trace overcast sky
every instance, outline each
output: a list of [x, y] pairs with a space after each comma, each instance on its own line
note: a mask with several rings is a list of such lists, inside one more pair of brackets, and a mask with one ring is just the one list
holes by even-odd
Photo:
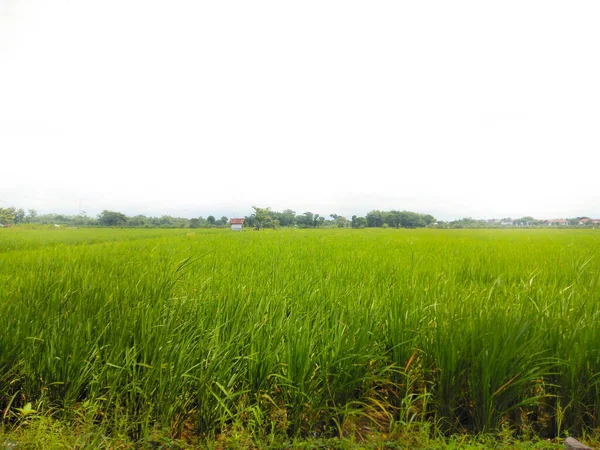
[[482, 218], [530, 215], [540, 218], [600, 215], [600, 26], [599, 1], [325, 1], [0, 0], [0, 207], [13, 206], [49, 212], [97, 214], [105, 208], [131, 214], [198, 216], [215, 215], [240, 216], [250, 214], [252, 205], [328, 214], [363, 215], [371, 209], [409, 209], [447, 219], [469, 216]]

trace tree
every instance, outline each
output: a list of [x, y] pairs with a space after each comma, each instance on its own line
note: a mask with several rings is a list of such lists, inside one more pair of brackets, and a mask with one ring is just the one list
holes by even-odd
[[375, 210], [369, 212], [366, 216], [367, 226], [370, 227], [380, 227], [383, 225], [384, 221], [383, 215], [381, 211]]
[[384, 223], [391, 227], [397, 228], [401, 226], [401, 216], [399, 211], [393, 210], [386, 213], [384, 213]]
[[28, 209], [28, 213], [26, 217], [26, 222], [28, 223], [32, 223], [36, 221], [38, 214], [36, 210], [34, 209]]
[[296, 222], [298, 226], [304, 228], [313, 227], [315, 224], [314, 219], [315, 221], [315, 215], [311, 212], [308, 211], [300, 215], [296, 216]]
[[128, 218], [127, 222], [129, 226], [136, 227], [150, 227], [152, 224], [151, 220], [147, 217], [143, 215], [138, 215]]
[[364, 217], [358, 217], [354, 214], [352, 217], [352, 228], [365, 228], [368, 224], [367, 219]]
[[342, 216], [337, 216], [334, 221], [337, 227], [344, 228], [349, 226], [349, 220]]
[[281, 226], [294, 226], [296, 223], [296, 212], [290, 209], [285, 209], [281, 214], [279, 218]]
[[315, 227], [315, 228], [319, 226], [319, 222], [320, 216], [319, 214], [315, 214], [313, 218], [313, 227]]
[[425, 227], [426, 223], [422, 216], [420, 214], [408, 211], [401, 211], [400, 214], [400, 222], [402, 227], [406, 228], [410, 228]]
[[223, 226], [227, 225], [228, 221], [228, 218], [226, 216], [222, 216], [220, 220], [221, 220]]
[[449, 228], [483, 228], [487, 226], [486, 220], [477, 220], [470, 217], [466, 217], [461, 219], [449, 222]]
[[255, 217], [253, 213], [252, 215], [244, 217], [244, 225], [247, 227], [254, 227], [255, 225]]
[[101, 225], [108, 226], [117, 226], [124, 225], [127, 221], [127, 217], [123, 213], [106, 210], [103, 210], [98, 216], [98, 220]]
[[200, 220], [197, 218], [194, 218], [190, 219], [189, 227], [192, 228], [199, 228], [200, 226]]
[[216, 221], [215, 217], [211, 215], [210, 214], [207, 218], [208, 223], [212, 226], [214, 226]]
[[[76, 226], [81, 226], [93, 224], [95, 220], [87, 215], [85, 211], [82, 211], [82, 212], [75, 216], [71, 216], [73, 217], [72, 223]], [[129, 218], [128, 221], [129, 223]]]
[[530, 216], [524, 216], [520, 218], [515, 220], [515, 224], [519, 226], [530, 226], [535, 224], [539, 221]]
[[433, 224], [436, 223], [436, 218], [429, 214], [427, 214], [423, 216], [422, 217], [428, 227], [429, 226]]
[[291, 209], [287, 209], [282, 212], [271, 212], [271, 216], [273, 223], [278, 219], [280, 226], [284, 226], [287, 227], [295, 225], [296, 221], [295, 220], [295, 211], [289, 210]]
[[170, 228], [175, 226], [175, 218], [171, 216], [167, 215], [162, 215], [158, 221], [160, 227], [166, 228]]
[[11, 224], [14, 222], [17, 212], [15, 208], [13, 207], [10, 207], [6, 208], [0, 208], [0, 224]]
[[256, 206], [251, 206], [255, 210], [254, 214], [254, 224], [257, 228], [270, 227], [270, 221], [272, 220], [270, 207], [265, 208], [261, 208]]
[[201, 216], [199, 218], [198, 216], [199, 227], [202, 228], [206, 228], [210, 226], [210, 225], [206, 219]]
[[23, 209], [17, 209], [15, 212], [15, 216], [14, 221], [16, 224], [24, 223], [26, 215]]

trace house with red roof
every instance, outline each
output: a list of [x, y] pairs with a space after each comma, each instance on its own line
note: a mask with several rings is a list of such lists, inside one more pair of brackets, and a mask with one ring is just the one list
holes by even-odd
[[244, 223], [244, 218], [231, 218], [230, 221], [231, 230], [234, 231], [242, 231]]
[[579, 225], [596, 225], [600, 224], [600, 219], [599, 219], [584, 218], [579, 221]]

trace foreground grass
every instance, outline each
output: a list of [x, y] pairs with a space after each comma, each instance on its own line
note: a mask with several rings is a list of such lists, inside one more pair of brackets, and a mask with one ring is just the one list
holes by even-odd
[[[246, 434], [242, 430], [232, 431], [210, 440], [196, 440], [192, 442], [155, 433], [150, 439], [133, 441], [129, 436], [116, 436], [92, 423], [80, 424], [76, 427], [45, 417], [39, 417], [7, 433], [0, 433], [0, 448], [15, 446], [21, 448], [51, 450], [56, 449], [109, 449], [113, 450], [143, 448], [182, 449], [204, 448], [213, 450], [224, 449], [336, 449], [344, 450], [407, 449], [419, 448], [436, 450], [505, 449], [563, 449], [561, 440], [544, 440], [537, 438], [528, 440], [516, 439], [507, 431], [494, 434], [438, 436], [432, 438], [431, 433], [417, 429], [394, 435], [375, 433], [362, 436], [348, 436], [336, 438], [320, 438], [273, 440], [274, 439], [261, 440]], [[600, 439], [586, 436], [585, 442], [590, 445], [599, 445]]]
[[[133, 442], [160, 442], [171, 445], [257, 446], [326, 442], [330, 445], [387, 445], [383, 440], [434, 439], [427, 445], [455, 445], [442, 435], [491, 433], [506, 443], [516, 436], [529, 445], [551, 445], [543, 438], [595, 432], [600, 425], [600, 261], [600, 234], [592, 230], [300, 230], [232, 233], [221, 230], [8, 230], [0, 231], [0, 402], [5, 433], [23, 440], [55, 435], [92, 441], [70, 446], [129, 448]], [[468, 445], [479, 445], [476, 437]]]

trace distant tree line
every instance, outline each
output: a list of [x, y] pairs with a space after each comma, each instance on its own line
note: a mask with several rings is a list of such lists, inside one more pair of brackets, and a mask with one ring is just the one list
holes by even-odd
[[287, 227], [310, 228], [334, 227], [345, 228], [386, 227], [401, 228], [417, 228], [430, 226], [437, 221], [430, 213], [425, 215], [408, 211], [383, 211], [375, 210], [371, 211], [364, 217], [353, 215], [350, 219], [337, 214], [331, 214], [327, 217], [309, 211], [299, 214], [289, 208], [281, 212], [273, 211], [268, 207], [264, 208], [253, 206], [254, 213], [245, 217], [245, 225], [256, 228], [270, 228]]
[[507, 228], [516, 227], [520, 228], [537, 227], [549, 227], [547, 226], [560, 227], [597, 228], [600, 221], [596, 219], [594, 220], [587, 216], [581, 216], [565, 219], [536, 219], [530, 216], [525, 216], [515, 219], [510, 218], [494, 219], [475, 219], [468, 217], [452, 221], [438, 221], [435, 225], [436, 228]]
[[[253, 206], [254, 213], [245, 217], [245, 226], [259, 229], [264, 228], [294, 227], [301, 228], [362, 228], [369, 227], [416, 228], [430, 226], [436, 223], [435, 218], [429, 214], [425, 215], [408, 211], [383, 211], [375, 210], [371, 211], [364, 217], [353, 215], [350, 219], [334, 213], [326, 216], [311, 212], [297, 213], [289, 208], [280, 212], [271, 210], [271, 208]], [[212, 215], [190, 219], [165, 215], [156, 217], [141, 215], [129, 216], [117, 211], [105, 210], [93, 218], [84, 212], [76, 215], [56, 214], [40, 214], [32, 208], [26, 212], [22, 209], [10, 208], [0, 208], [0, 224], [31, 224], [92, 227], [96, 226], [109, 227], [162, 228], [203, 228], [224, 227], [229, 225], [229, 219], [225, 216], [218, 218]]]
[[0, 225], [38, 224], [45, 225], [77, 226], [88, 227], [124, 227], [147, 228], [207, 228], [228, 226], [229, 219], [224, 216], [218, 219], [211, 215], [205, 218], [201, 217], [191, 219], [166, 215], [155, 217], [142, 215], [128, 216], [120, 212], [105, 210], [95, 217], [88, 216], [85, 212], [76, 215], [54, 214], [39, 214], [35, 209], [30, 209], [27, 213], [22, 209], [10, 208], [0, 208]]
[[[585, 216], [558, 220], [539, 220], [527, 215], [516, 220], [509, 218], [485, 220], [473, 219], [469, 217], [451, 221], [438, 221], [432, 215], [406, 211], [392, 210], [388, 211], [372, 210], [363, 217], [354, 215], [349, 219], [341, 215], [333, 214], [326, 216], [311, 212], [297, 213], [290, 209], [275, 212], [269, 207], [252, 206], [254, 212], [245, 218], [245, 226], [258, 229], [265, 228], [293, 227], [302, 228], [420, 228], [426, 227], [445, 228], [491, 228], [557, 226], [598, 227], [598, 221]], [[229, 226], [229, 219], [225, 216], [218, 218], [210, 214], [208, 217], [186, 218], [164, 215], [157, 217], [141, 215], [129, 216], [117, 211], [104, 210], [95, 217], [88, 216], [85, 212], [75, 215], [53, 214], [40, 214], [32, 208], [27, 211], [13, 207], [0, 208], [0, 225], [37, 224], [92, 227], [177, 228], [214, 228]]]

